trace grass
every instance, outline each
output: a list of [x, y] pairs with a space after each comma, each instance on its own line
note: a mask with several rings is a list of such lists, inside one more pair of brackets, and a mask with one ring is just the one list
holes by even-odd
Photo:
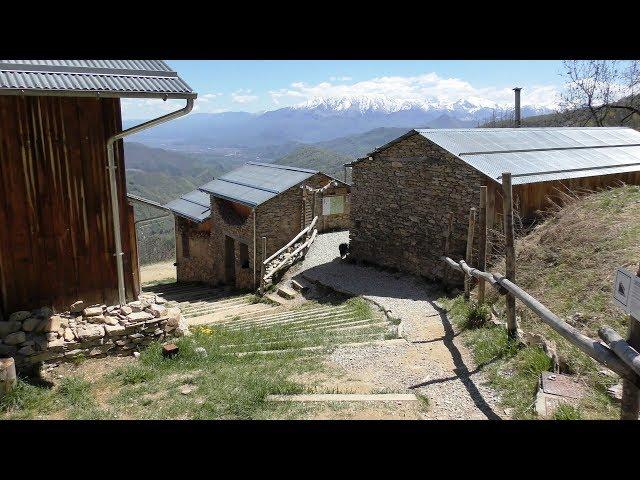
[[[551, 310], [586, 335], [597, 339], [597, 329], [603, 325], [610, 325], [625, 337], [629, 318], [611, 302], [611, 292], [614, 270], [621, 265], [634, 271], [640, 256], [640, 187], [627, 185], [579, 197], [566, 196], [562, 208], [558, 207], [540, 224], [527, 235], [516, 241], [517, 283]], [[619, 408], [606, 393], [607, 388], [618, 382], [618, 378], [598, 373], [603, 367], [567, 342], [518, 301], [517, 312], [521, 330], [540, 334], [556, 343], [556, 350], [562, 361], [563, 373], [579, 375], [586, 383], [588, 394], [577, 407], [582, 418], [595, 419], [619, 418]], [[531, 375], [525, 374], [526, 366], [513, 364], [523, 353], [516, 354], [499, 346], [491, 347], [481, 337], [496, 337], [489, 341], [502, 342], [498, 333], [484, 332], [492, 328], [486, 327], [479, 331], [469, 330], [463, 334], [485, 360], [497, 350], [503, 352], [496, 363], [502, 363], [507, 377], [494, 376], [494, 383], [507, 392], [506, 401], [516, 404], [519, 414], [526, 416], [525, 399], [518, 401], [510, 386], [519, 382], [527, 392], [531, 392]], [[469, 308], [461, 299], [449, 300], [450, 312], [461, 329], [469, 329]], [[504, 312], [504, 298], [491, 289], [487, 290], [487, 301]], [[529, 358], [532, 373], [544, 367], [544, 359]], [[504, 273], [504, 261], [500, 261], [490, 270]]]
[[556, 409], [553, 415], [553, 420], [578, 420], [582, 419], [582, 415], [579, 409], [574, 406], [565, 403], [561, 403]]
[[[108, 360], [88, 360], [72, 368], [74, 372], [54, 386], [34, 385], [21, 378], [16, 389], [0, 400], [0, 418], [63, 418], [86, 419], [120, 418], [131, 419], [243, 419], [298, 418], [311, 408], [306, 404], [264, 401], [267, 395], [303, 393], [307, 387], [296, 378], [313, 378], [327, 371], [323, 354], [338, 344], [357, 340], [363, 334], [383, 335], [385, 327], [373, 326], [354, 333], [307, 330], [299, 330], [303, 323], [296, 326], [287, 324], [237, 330], [214, 325], [192, 328], [193, 335], [176, 339], [180, 354], [170, 360], [162, 356], [160, 343], [152, 343], [141, 354], [138, 360], [130, 359], [108, 373], [90, 380], [83, 376], [90, 372], [91, 363]], [[343, 302], [356, 320], [377, 319], [368, 303], [361, 299], [353, 298]], [[272, 354], [258, 354], [250, 352], [265, 350], [277, 350], [318, 345], [322, 350], [308, 351], [296, 350]], [[195, 351], [201, 346], [207, 353], [206, 357]]]

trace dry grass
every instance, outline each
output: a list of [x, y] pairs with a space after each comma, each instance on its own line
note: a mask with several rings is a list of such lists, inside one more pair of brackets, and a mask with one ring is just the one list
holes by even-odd
[[[628, 319], [611, 301], [613, 276], [616, 268], [623, 265], [633, 271], [640, 260], [640, 186], [622, 186], [580, 197], [564, 195], [563, 207], [556, 206], [545, 221], [537, 226], [527, 235], [517, 240], [517, 283], [562, 318], [590, 337], [596, 338], [599, 326], [609, 324], [625, 337]], [[606, 387], [617, 380], [596, 373], [602, 367], [570, 345], [542, 322], [523, 305], [518, 304], [519, 325], [526, 331], [540, 333], [557, 342], [559, 354], [567, 360], [569, 373], [584, 375], [590, 385], [592, 394], [586, 402], [589, 410], [586, 417], [605, 418], [617, 415], [617, 407], [613, 406], [604, 393]], [[491, 291], [487, 299], [501, 310], [504, 306], [504, 299]], [[495, 272], [505, 272], [503, 259], [490, 269]]]

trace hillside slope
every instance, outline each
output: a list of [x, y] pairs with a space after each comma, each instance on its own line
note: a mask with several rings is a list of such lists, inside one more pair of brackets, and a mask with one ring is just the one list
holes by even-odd
[[[613, 274], [617, 267], [624, 266], [634, 271], [640, 261], [640, 187], [628, 185], [568, 200], [565, 206], [553, 213], [530, 233], [516, 241], [517, 263], [516, 283], [543, 303], [553, 312], [590, 337], [598, 340], [597, 329], [603, 325], [609, 325], [626, 337], [628, 318], [612, 301]], [[617, 382], [617, 376], [603, 375], [603, 367], [572, 346], [539, 320], [529, 309], [516, 302], [521, 329], [530, 333], [539, 333], [556, 342], [563, 372], [579, 375], [589, 387], [589, 395], [581, 407], [585, 418], [618, 418], [620, 408], [606, 395], [606, 388]], [[489, 301], [495, 303], [499, 310], [504, 311], [504, 299], [490, 290]], [[499, 262], [491, 271], [504, 272], [504, 262]]]
[[289, 154], [273, 162], [276, 164], [286, 165], [317, 170], [337, 178], [342, 178], [344, 169], [343, 165], [351, 161], [352, 157], [347, 156], [328, 150], [309, 145], [309, 146], [300, 147]]

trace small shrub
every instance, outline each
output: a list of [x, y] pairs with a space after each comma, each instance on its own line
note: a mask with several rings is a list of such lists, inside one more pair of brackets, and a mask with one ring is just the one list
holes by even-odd
[[466, 314], [466, 322], [467, 328], [478, 328], [484, 326], [490, 317], [491, 313], [490, 307], [485, 304], [475, 304], [475, 303], [471, 305]]
[[579, 420], [583, 418], [579, 409], [569, 404], [565, 403], [561, 403], [556, 409], [553, 415], [553, 420]]

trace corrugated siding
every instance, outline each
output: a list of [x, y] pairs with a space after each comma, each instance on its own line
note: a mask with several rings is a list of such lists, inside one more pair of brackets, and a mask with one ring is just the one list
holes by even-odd
[[69, 67], [95, 69], [103, 69], [112, 70], [116, 69], [125, 70], [140, 70], [164, 72], [171, 72], [172, 70], [166, 63], [160, 60], [0, 60], [0, 63], [4, 63], [14, 65], [46, 66], [54, 69], [60, 67]]
[[[20, 309], [52, 305], [58, 309], [64, 309], [78, 298], [90, 303], [114, 303], [117, 299], [117, 280], [115, 262], [106, 153], [106, 138], [121, 129], [120, 107], [118, 99], [0, 96], [0, 263], [0, 307], [7, 313]], [[132, 222], [126, 199], [122, 142], [118, 142], [115, 151], [117, 169], [127, 296], [131, 298], [134, 294], [132, 254], [136, 254], [134, 238], [131, 234]]]

